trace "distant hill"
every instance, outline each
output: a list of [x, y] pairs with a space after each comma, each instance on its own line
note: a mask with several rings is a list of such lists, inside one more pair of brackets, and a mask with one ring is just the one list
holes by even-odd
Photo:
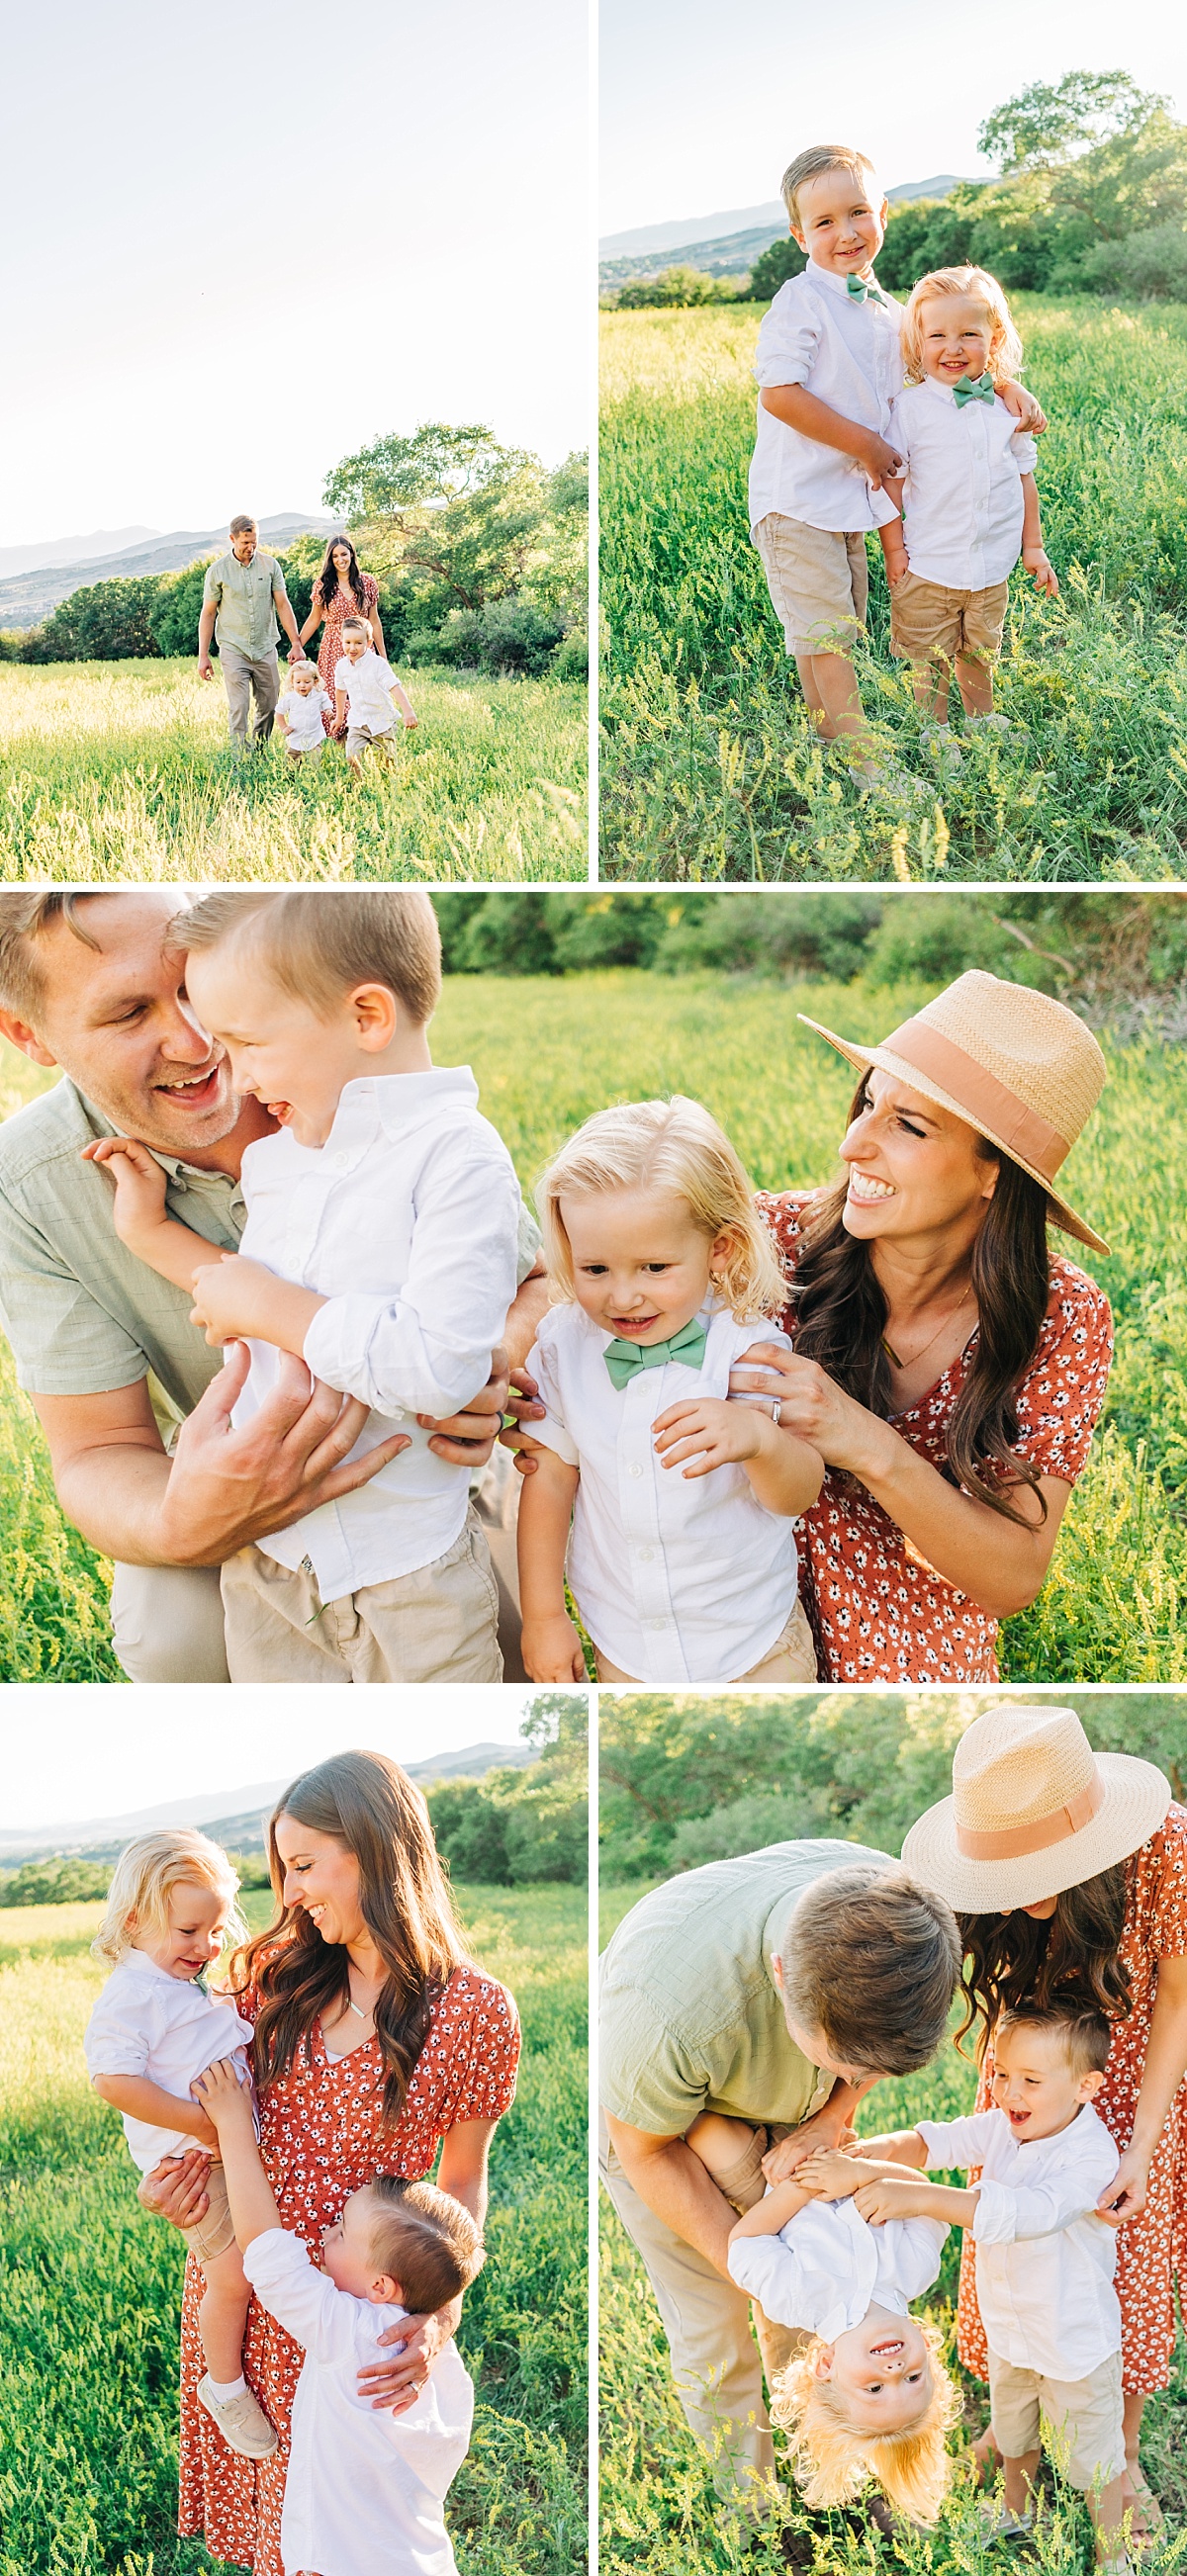
[[[712, 276], [747, 275], [756, 258], [775, 240], [786, 237], [788, 227], [786, 211], [780, 199], [764, 206], [647, 228], [606, 238], [600, 244], [599, 284], [604, 288], [620, 286], [632, 279], [652, 279], [669, 265], [685, 265]], [[944, 199], [960, 182], [954, 174], [941, 174], [925, 180], [897, 185], [887, 191], [891, 203], [927, 198]]]
[[[91, 560], [79, 558], [68, 564], [48, 564], [0, 582], [0, 628], [20, 629], [37, 623], [77, 589], [113, 578], [129, 578], [178, 570], [211, 553], [224, 551], [229, 543], [225, 527], [203, 532], [179, 531], [159, 537], [149, 532], [149, 540]], [[290, 512], [263, 519], [259, 525], [260, 541], [269, 548], [280, 547], [306, 531], [328, 536], [340, 522], [316, 515]]]
[[35, 542], [22, 546], [0, 547], [0, 580], [46, 566], [61, 564], [90, 563], [96, 559], [126, 550], [133, 545], [159, 536], [159, 531], [146, 526], [135, 525], [120, 529], [94, 531], [89, 534]]

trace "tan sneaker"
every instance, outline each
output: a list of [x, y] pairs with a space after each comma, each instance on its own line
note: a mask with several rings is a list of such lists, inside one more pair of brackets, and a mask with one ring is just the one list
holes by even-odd
[[260, 2459], [271, 2456], [277, 2449], [277, 2437], [269, 2421], [254, 2396], [246, 2389], [229, 2401], [219, 2402], [213, 2395], [210, 2377], [207, 2373], [198, 2384], [197, 2395], [199, 2402], [210, 2415], [227, 2446], [239, 2455]]

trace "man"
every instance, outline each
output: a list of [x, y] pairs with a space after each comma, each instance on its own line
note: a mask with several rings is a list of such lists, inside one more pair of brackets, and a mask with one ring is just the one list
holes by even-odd
[[279, 562], [259, 547], [257, 524], [244, 514], [230, 520], [230, 551], [211, 562], [206, 571], [198, 641], [198, 677], [205, 682], [213, 677], [210, 649], [212, 637], [217, 641], [228, 706], [231, 741], [245, 746], [252, 696], [256, 705], [252, 742], [257, 748], [271, 736], [279, 693], [278, 618], [290, 640], [290, 660], [301, 658], [303, 649]]
[[[245, 1146], [273, 1128], [259, 1100], [233, 1094], [222, 1052], [196, 1024], [185, 997], [182, 959], [165, 938], [178, 903], [164, 888], [76, 894], [14, 889], [0, 894], [0, 1031], [38, 1065], [61, 1066], [66, 1078], [0, 1127], [0, 1314], [48, 1442], [60, 1505], [93, 1546], [116, 1561], [111, 1614], [117, 1656], [132, 1681], [227, 1681], [218, 1568], [236, 1549], [365, 1483], [400, 1445], [398, 1437], [346, 1465], [366, 1408], [311, 1380], [303, 1362], [284, 1355], [277, 1392], [242, 1431], [229, 1418], [247, 1371], [247, 1353], [236, 1349], [227, 1368], [188, 1319], [190, 1299], [123, 1249], [113, 1229], [111, 1182], [81, 1152], [96, 1137], [118, 1132], [142, 1138], [167, 1170], [169, 1210], [222, 1251], [237, 1249], [245, 1218], [238, 1176]], [[506, 1399], [509, 1371], [526, 1357], [547, 1298], [529, 1219], [521, 1242], [520, 1287], [490, 1382], [464, 1414], [434, 1426], [434, 1448], [475, 1469], [488, 1461]], [[512, 1531], [490, 1531], [497, 1566], [514, 1545]]]
[[783, 1843], [679, 1876], [642, 1899], [613, 1934], [602, 1963], [599, 2044], [603, 2182], [647, 2269], [667, 2335], [676, 2386], [690, 2429], [711, 2455], [718, 2491], [756, 2521], [772, 2509], [774, 2453], [761, 2382], [783, 2368], [799, 2337], [756, 2311], [757, 2351], [750, 2330], [748, 2302], [727, 2273], [727, 2240], [737, 2213], [684, 2139], [694, 2119], [706, 2109], [765, 2126], [776, 2141], [763, 2163], [769, 2181], [782, 2179], [818, 2145], [837, 2143], [862, 2095], [885, 2074], [905, 2074], [927, 2064], [943, 2037], [962, 1958], [952, 1912], [884, 1853], [823, 1839]]

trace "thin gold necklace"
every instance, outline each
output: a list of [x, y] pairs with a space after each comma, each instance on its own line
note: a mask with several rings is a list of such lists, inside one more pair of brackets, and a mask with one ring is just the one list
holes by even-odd
[[914, 1368], [931, 1349], [947, 1327], [963, 1309], [974, 1293], [970, 1283], [958, 1304], [947, 1312], [936, 1331], [913, 1357], [905, 1362], [898, 1357], [883, 1335], [882, 1346], [896, 1369], [903, 1371], [908, 1368]]

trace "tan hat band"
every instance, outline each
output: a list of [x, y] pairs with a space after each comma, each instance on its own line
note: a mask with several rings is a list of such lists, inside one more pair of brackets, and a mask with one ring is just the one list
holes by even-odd
[[884, 1052], [892, 1052], [963, 1103], [974, 1121], [990, 1130], [1007, 1151], [1052, 1179], [1069, 1152], [1069, 1142], [1046, 1119], [1018, 1099], [1015, 1093], [922, 1017], [912, 1018], [884, 1042]]
[[1092, 1782], [1058, 1809], [1018, 1827], [979, 1833], [956, 1822], [955, 1837], [959, 1851], [969, 1859], [987, 1861], [1024, 1857], [1066, 1841], [1092, 1821], [1103, 1806], [1106, 1794], [1103, 1780], [1094, 1765]]

